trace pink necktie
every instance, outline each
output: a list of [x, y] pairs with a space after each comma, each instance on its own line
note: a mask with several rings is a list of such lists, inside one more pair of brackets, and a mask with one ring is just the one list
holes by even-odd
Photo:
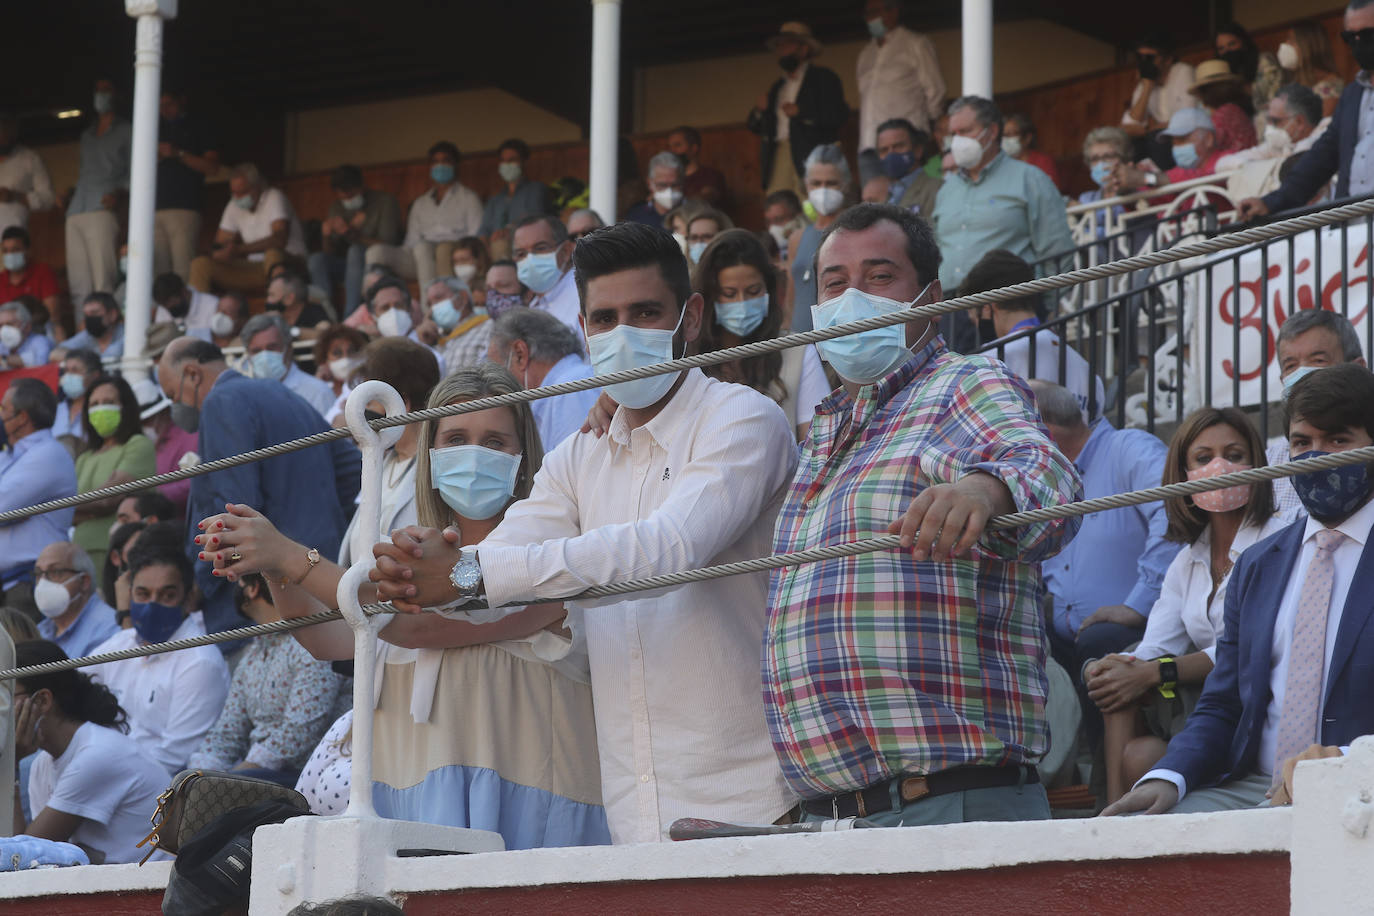
[[1339, 531], [1324, 529], [1314, 533], [1315, 549], [1300, 590], [1289, 652], [1285, 691], [1278, 728], [1273, 773], [1276, 781], [1281, 780], [1283, 763], [1304, 750], [1319, 738], [1319, 716], [1325, 655], [1327, 623], [1334, 573], [1333, 553], [1346, 536]]

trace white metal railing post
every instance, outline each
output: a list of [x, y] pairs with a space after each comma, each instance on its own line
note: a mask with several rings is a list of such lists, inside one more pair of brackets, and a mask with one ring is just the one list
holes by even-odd
[[620, 71], [620, 36], [621, 0], [592, 0], [593, 22], [591, 65], [591, 82], [589, 200], [591, 208], [609, 225], [617, 221], [616, 198], [618, 182]]
[[128, 257], [126, 273], [125, 334], [123, 374], [132, 381], [148, 377], [147, 366], [142, 358], [153, 309], [152, 299], [154, 230], [162, 54], [163, 20], [176, 18], [178, 0], [125, 0], [126, 15], [136, 19], [135, 70], [128, 222]]
[[[356, 559], [341, 579], [336, 594], [340, 610], [354, 633], [354, 709], [349, 802], [343, 816], [359, 818], [377, 817], [372, 798], [373, 710], [377, 660], [377, 636], [389, 618], [384, 615], [368, 616], [362, 609], [357, 593], [375, 563], [371, 555]], [[360, 502], [357, 522], [361, 531], [371, 534], [379, 531], [384, 452], [402, 436], [405, 427], [398, 426], [376, 431], [369, 426], [364, 413], [371, 402], [381, 402], [388, 416], [405, 412], [405, 403], [395, 389], [382, 381], [365, 381], [350, 393], [344, 411], [348, 426], [361, 450], [363, 461]]]

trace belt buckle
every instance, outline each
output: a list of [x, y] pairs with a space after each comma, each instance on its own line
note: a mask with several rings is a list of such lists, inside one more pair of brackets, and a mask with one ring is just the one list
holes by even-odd
[[832, 819], [838, 821], [840, 818], [838, 807], [838, 802], [839, 794], [831, 796]]

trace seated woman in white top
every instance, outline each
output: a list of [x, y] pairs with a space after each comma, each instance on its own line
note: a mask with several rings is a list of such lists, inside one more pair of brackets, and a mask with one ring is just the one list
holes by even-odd
[[[1160, 597], [1150, 612], [1143, 640], [1130, 654], [1113, 655], [1089, 664], [1085, 671], [1088, 694], [1103, 712], [1108, 804], [1118, 799], [1164, 755], [1168, 740], [1181, 729], [1215, 663], [1215, 643], [1222, 633], [1225, 590], [1230, 571], [1239, 553], [1293, 521], [1275, 513], [1270, 481], [1167, 500], [1168, 539], [1190, 546], [1178, 553], [1165, 574]], [[1166, 462], [1163, 484], [1200, 479], [1266, 464], [1264, 445], [1250, 420], [1239, 409], [1204, 407], [1190, 414], [1174, 434]]]
[[[29, 780], [30, 809], [36, 813], [31, 823], [24, 825], [21, 807], [16, 797], [14, 833], [77, 844], [86, 851], [92, 863], [127, 863], [143, 858], [136, 846], [149, 831], [149, 817], [170, 781], [166, 771], [125, 734], [125, 713], [109, 689], [77, 670], [18, 679], [15, 688], [16, 714], [14, 739], [17, 759], [38, 751]], [[16, 646], [16, 665], [24, 667], [64, 660], [68, 657], [55, 643], [35, 639]]]

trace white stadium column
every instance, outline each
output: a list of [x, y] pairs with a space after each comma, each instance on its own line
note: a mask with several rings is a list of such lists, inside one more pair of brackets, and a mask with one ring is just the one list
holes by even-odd
[[962, 9], [962, 94], [993, 99], [993, 0], [963, 0]]
[[620, 34], [621, 0], [592, 0], [593, 17], [590, 130], [590, 206], [609, 225], [617, 220], [616, 206], [618, 141]]

